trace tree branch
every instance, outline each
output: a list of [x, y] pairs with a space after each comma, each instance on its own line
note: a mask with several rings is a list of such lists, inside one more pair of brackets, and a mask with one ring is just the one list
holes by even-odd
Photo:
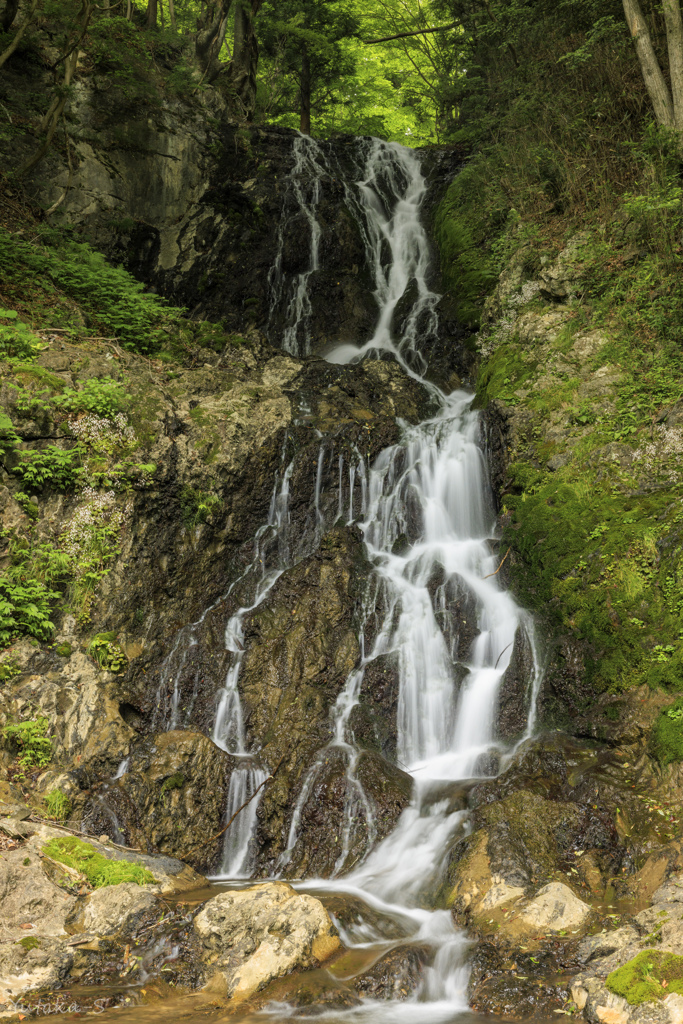
[[458, 26], [458, 22], [456, 22], [446, 25], [428, 29], [419, 30], [404, 32], [384, 37], [360, 41], [367, 45], [381, 43], [389, 41], [444, 31], [454, 28]]

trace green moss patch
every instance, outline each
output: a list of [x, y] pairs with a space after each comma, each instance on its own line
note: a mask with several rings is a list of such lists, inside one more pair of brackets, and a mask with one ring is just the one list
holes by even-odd
[[27, 936], [22, 939], [18, 940], [17, 944], [21, 945], [27, 952], [40, 947], [41, 943], [35, 936]]
[[121, 860], [109, 860], [87, 843], [74, 837], [68, 837], [50, 840], [43, 848], [43, 852], [51, 858], [82, 873], [95, 888], [127, 882], [131, 882], [141, 885], [155, 883], [155, 879], [151, 872], [139, 864]]
[[683, 761], [683, 697], [679, 697], [671, 706], [662, 710], [655, 724], [651, 738], [651, 745], [652, 751], [660, 764], [665, 765], [675, 761]]
[[183, 773], [177, 773], [165, 779], [161, 787], [161, 793], [167, 792], [173, 789], [180, 789], [184, 785], [185, 779]]
[[683, 956], [651, 950], [646, 950], [607, 976], [606, 985], [611, 992], [626, 999], [630, 1005], [637, 1005], [662, 998], [671, 993], [683, 993]]

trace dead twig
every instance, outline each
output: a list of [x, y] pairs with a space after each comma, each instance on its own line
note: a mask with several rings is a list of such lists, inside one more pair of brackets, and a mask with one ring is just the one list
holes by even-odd
[[511, 647], [513, 642], [510, 642], [503, 650], [498, 657], [498, 658], [494, 667], [494, 672], [496, 668], [497, 669], [500, 660], [505, 652]]
[[[32, 814], [28, 821], [32, 823], [36, 822], [47, 825], [50, 827], [61, 829], [71, 834], [83, 836], [94, 841], [99, 841], [98, 838], [88, 833], [65, 826], [49, 819], [43, 819]], [[110, 845], [122, 850], [143, 854], [146, 852], [139, 849], [130, 847], [116, 843], [110, 840], [107, 845]]]
[[507, 551], [495, 572], [491, 573], [481, 579], [486, 579], [498, 574], [509, 554], [511, 549], [509, 547]]
[[[230, 819], [225, 827], [205, 843], [202, 841], [201, 845], [208, 845], [217, 839], [227, 831], [237, 817], [251, 802], [262, 788], [270, 781], [274, 778], [284, 760], [286, 754], [283, 754], [272, 773], [255, 789], [253, 793], [235, 812]], [[197, 844], [192, 849], [201, 844]]]

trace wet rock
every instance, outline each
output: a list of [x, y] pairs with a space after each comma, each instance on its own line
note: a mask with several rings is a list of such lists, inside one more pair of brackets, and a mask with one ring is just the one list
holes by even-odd
[[202, 946], [207, 978], [218, 992], [220, 988], [234, 1003], [243, 1001], [271, 981], [296, 969], [313, 967], [326, 960], [340, 948], [339, 938], [329, 916], [320, 902], [312, 897], [298, 894], [287, 883], [275, 882], [261, 884], [242, 891], [222, 893], [208, 901], [194, 920], [194, 930]]
[[161, 908], [158, 897], [147, 888], [133, 883], [121, 883], [96, 890], [85, 899], [71, 916], [68, 922], [69, 931], [81, 931], [99, 936], [129, 936], [143, 923], [151, 921]]
[[397, 716], [399, 689], [399, 677], [398, 660], [395, 654], [380, 656], [368, 664], [365, 668], [357, 705], [353, 708], [349, 720], [349, 725], [358, 744], [376, 751], [390, 760], [395, 760], [397, 733]]
[[213, 867], [222, 850], [223, 836], [219, 834], [224, 824], [230, 773], [235, 761], [203, 735], [189, 731], [172, 731], [139, 741], [131, 753], [129, 769], [119, 780], [106, 784], [88, 804], [83, 816], [84, 823], [96, 834], [114, 827], [122, 832], [127, 845], [141, 847], [151, 853], [161, 853], [181, 859], [201, 870]]
[[498, 694], [495, 718], [497, 736], [504, 740], [510, 740], [523, 734], [527, 728], [535, 668], [531, 643], [525, 629], [521, 626], [516, 636], [510, 662], [505, 672]]
[[492, 944], [483, 943], [474, 948], [470, 960], [470, 974], [467, 997], [474, 1012], [489, 1014], [511, 1020], [547, 1019], [566, 1004], [566, 986], [561, 975], [576, 968], [571, 952], [559, 944], [535, 949], [533, 956], [520, 950], [502, 951]]
[[421, 983], [425, 966], [432, 960], [433, 951], [424, 947], [400, 946], [385, 954], [368, 970], [354, 980], [354, 988], [363, 998], [390, 1000], [405, 1000], [415, 992]]

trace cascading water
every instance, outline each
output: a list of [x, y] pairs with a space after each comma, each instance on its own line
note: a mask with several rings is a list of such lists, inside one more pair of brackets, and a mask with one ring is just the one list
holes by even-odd
[[[400, 1009], [410, 1021], [445, 1019], [466, 1008], [465, 938], [454, 929], [449, 913], [422, 909], [425, 893], [436, 884], [454, 836], [465, 826], [465, 812], [455, 809], [449, 791], [465, 780], [491, 773], [492, 753], [505, 754], [505, 746], [495, 739], [495, 715], [498, 693], [520, 631], [525, 631], [533, 651], [533, 624], [499, 583], [493, 512], [477, 414], [470, 409], [472, 396], [460, 391], [447, 395], [420, 377], [426, 366], [418, 348], [422, 335], [435, 329], [437, 296], [428, 287], [428, 242], [418, 214], [426, 187], [416, 155], [399, 145], [363, 140], [362, 175], [355, 192], [348, 185], [349, 204], [357, 211], [375, 281], [379, 315], [374, 335], [363, 344], [341, 346], [326, 355], [330, 362], [341, 363], [389, 353], [430, 391], [438, 411], [417, 427], [405, 427], [402, 443], [383, 452], [370, 470], [362, 529], [368, 554], [381, 584], [385, 614], [371, 651], [351, 674], [333, 710], [335, 735], [329, 746], [344, 750], [348, 758], [346, 830], [365, 799], [368, 824], [373, 812], [354, 775], [357, 752], [349, 721], [367, 663], [390, 652], [399, 658], [398, 760], [414, 777], [414, 798], [395, 830], [343, 879], [304, 883], [306, 889], [349, 891], [389, 916], [401, 920], [411, 941], [434, 944], [437, 952], [415, 999]], [[460, 650], [441, 628], [433, 594], [449, 590], [467, 596], [476, 624], [476, 635], [469, 650]], [[305, 781], [291, 821], [288, 848], [279, 865], [283, 869], [296, 842], [300, 818], [322, 759], [322, 754]], [[348, 1015], [395, 1021], [397, 1005], [366, 1004]], [[364, 926], [360, 935], [343, 934], [348, 945], [382, 945], [383, 936]], [[395, 322], [397, 307], [410, 287], [416, 296], [399, 329]], [[540, 675], [537, 665], [529, 681], [529, 734]], [[335, 870], [345, 868], [342, 855]]]

